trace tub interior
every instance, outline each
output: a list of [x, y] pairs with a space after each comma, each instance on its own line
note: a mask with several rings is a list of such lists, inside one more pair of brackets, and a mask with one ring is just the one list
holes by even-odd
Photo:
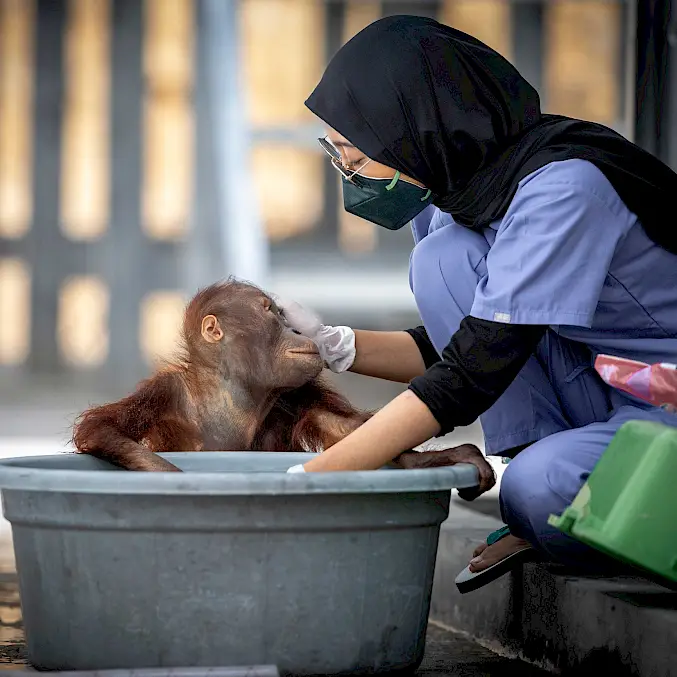
[[92, 493], [221, 495], [346, 493], [377, 492], [436, 491], [476, 486], [478, 480], [477, 469], [469, 464], [403, 471], [391, 465], [375, 471], [326, 473], [286, 474], [288, 467], [307, 462], [314, 455], [302, 452], [169, 452], [160, 454], [184, 472], [130, 472], [88, 455], [68, 451], [51, 455], [27, 456], [0, 460], [0, 491], [18, 489], [31, 491]]
[[[289, 467], [309, 461], [316, 454], [300, 452], [169, 452], [158, 454], [185, 472], [214, 473], [284, 473]], [[52, 455], [16, 458], [3, 460], [2, 465], [33, 470], [61, 470], [129, 472], [112, 464], [88, 455], [69, 452], [65, 452]], [[387, 466], [376, 472], [399, 470], [393, 466]]]

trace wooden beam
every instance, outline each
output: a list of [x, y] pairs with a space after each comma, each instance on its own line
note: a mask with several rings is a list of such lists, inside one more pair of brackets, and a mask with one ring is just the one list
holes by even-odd
[[110, 122], [109, 109], [110, 85], [110, 0], [69, 0], [67, 29], [65, 36], [65, 90], [60, 182], [61, 188], [61, 226], [65, 235], [72, 239], [91, 240], [101, 236], [108, 226], [110, 193]]
[[621, 117], [620, 81], [621, 75], [619, 60], [621, 45], [621, 7], [618, 3], [605, 0], [559, 0], [547, 5], [544, 19], [545, 29], [545, 87], [548, 104], [548, 112], [599, 122], [608, 125], [616, 125]]

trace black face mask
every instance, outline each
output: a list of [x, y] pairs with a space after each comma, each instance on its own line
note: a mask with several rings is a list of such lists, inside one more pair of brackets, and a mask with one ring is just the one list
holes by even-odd
[[431, 191], [400, 179], [401, 174], [398, 170], [392, 179], [377, 179], [354, 174], [350, 180], [343, 178], [343, 187], [344, 207], [346, 211], [390, 230], [399, 230], [421, 212], [434, 199]]

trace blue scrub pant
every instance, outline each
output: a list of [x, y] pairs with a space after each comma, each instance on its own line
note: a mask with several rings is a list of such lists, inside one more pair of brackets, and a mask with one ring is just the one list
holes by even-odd
[[[503, 519], [514, 535], [526, 539], [549, 560], [593, 572], [608, 572], [618, 568], [609, 558], [571, 538], [546, 523], [550, 514], [561, 514], [574, 498], [621, 425], [631, 419], [649, 420], [677, 427], [677, 415], [631, 399], [604, 383], [593, 368], [592, 352], [586, 344], [569, 340], [550, 328], [533, 355], [512, 384], [492, 407], [480, 417], [488, 455], [510, 455], [515, 448], [528, 445], [510, 461], [501, 480], [500, 503]], [[424, 320], [443, 324], [449, 338], [470, 311], [482, 270], [476, 261], [483, 260], [489, 249], [486, 239], [479, 233], [454, 225], [453, 233], [438, 231], [424, 238], [417, 246], [412, 256], [410, 276], [417, 304]]]

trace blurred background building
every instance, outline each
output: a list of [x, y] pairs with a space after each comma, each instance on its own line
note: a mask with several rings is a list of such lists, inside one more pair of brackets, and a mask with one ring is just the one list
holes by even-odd
[[[543, 110], [603, 122], [673, 162], [675, 127], [661, 120], [669, 94], [671, 43], [669, 0], [65, 0], [0, 0], [0, 427], [0, 435], [51, 433], [68, 428], [60, 413], [48, 424], [49, 412], [78, 411], [88, 399], [122, 395], [174, 348], [183, 302], [199, 287], [232, 273], [315, 307], [327, 320], [373, 328], [403, 328], [418, 322], [406, 272], [412, 243], [409, 229], [388, 233], [343, 212], [338, 177], [315, 142], [323, 129], [303, 105], [329, 58], [351, 36], [378, 17], [395, 13], [426, 15], [473, 34], [512, 60], [541, 94]], [[386, 385], [370, 386], [343, 379], [360, 405], [376, 406], [396, 391]]]

